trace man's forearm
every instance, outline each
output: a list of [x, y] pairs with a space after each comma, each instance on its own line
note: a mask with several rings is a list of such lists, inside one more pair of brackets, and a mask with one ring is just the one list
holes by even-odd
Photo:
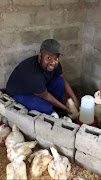
[[43, 92], [45, 93], [40, 94], [36, 94], [37, 96], [51, 103], [53, 106], [63, 109], [67, 111], [67, 107], [60, 102], [53, 96], [47, 91]]
[[64, 77], [62, 73], [61, 77], [63, 77], [64, 81], [64, 87], [66, 94], [68, 94], [73, 100], [77, 108], [79, 107], [79, 103], [78, 100], [73, 91], [66, 79]]

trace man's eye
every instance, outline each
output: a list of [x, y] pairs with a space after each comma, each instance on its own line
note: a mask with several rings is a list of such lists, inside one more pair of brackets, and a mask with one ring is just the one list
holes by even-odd
[[56, 58], [55, 61], [58, 61], [59, 59], [60, 58]]
[[48, 59], [50, 60], [51, 59], [48, 55]]

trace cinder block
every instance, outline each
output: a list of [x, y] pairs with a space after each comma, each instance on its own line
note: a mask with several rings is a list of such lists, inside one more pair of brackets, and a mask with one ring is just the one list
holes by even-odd
[[70, 24], [79, 22], [83, 22], [84, 18], [84, 11], [82, 9], [82, 7], [81, 9], [78, 5], [77, 8], [76, 8], [73, 10], [69, 11], [68, 15], [69, 13], [68, 18], [68, 23]]
[[37, 136], [36, 135], [36, 140], [37, 140], [39, 145], [43, 148], [49, 149], [51, 145], [52, 145], [54, 144], [46, 139], [41, 138], [43, 137]]
[[[74, 58], [73, 62], [74, 65], [75, 63], [75, 67], [78, 62], [79, 61], [75, 59], [77, 56], [79, 58], [81, 51], [81, 44], [76, 43], [74, 44], [68, 44], [70, 45], [66, 44], [62, 45], [63, 51], [62, 49], [62, 53], [68, 55], [68, 60], [70, 58]], [[72, 65], [71, 61], [69, 61], [67, 62], [65, 58], [63, 58], [65, 62], [64, 61], [63, 64], [65, 69], [64, 70], [64, 71], [68, 70], [69, 72], [69, 67], [66, 66], [65, 68], [65, 64], [66, 63], [68, 63], [70, 67]], [[77, 68], [80, 72], [79, 67], [77, 67]]]
[[75, 144], [76, 149], [80, 151], [93, 156], [97, 158], [100, 158], [101, 156], [101, 129], [95, 127], [89, 126], [85, 124], [83, 124], [80, 128], [76, 135], [76, 139]]
[[80, 126], [74, 123], [68, 123], [64, 120], [60, 119], [56, 121], [54, 127], [53, 125], [53, 129], [56, 139], [55, 137], [53, 142], [59, 146], [60, 146], [64, 147], [68, 149], [68, 148], [70, 149], [74, 149], [75, 144], [75, 140], [76, 134]]
[[53, 131], [53, 127], [56, 120], [56, 119], [48, 115], [44, 114], [41, 115], [43, 116], [39, 116], [39, 117], [35, 122], [35, 128], [36, 136], [38, 136], [42, 138], [42, 139], [46, 139], [48, 141], [53, 142], [54, 138], [56, 137]]
[[80, 29], [78, 28], [80, 27], [70, 27], [66, 28], [56, 28], [53, 33], [53, 37], [56, 39], [61, 40], [74, 40], [78, 39], [78, 34]]
[[101, 159], [99, 159], [84, 153], [79, 151], [76, 151], [75, 160], [77, 164], [92, 172], [93, 172], [101, 176]]
[[[2, 61], [4, 60], [3, 56], [0, 56], [0, 89], [4, 89], [6, 86], [5, 80], [5, 76], [6, 72], [4, 67], [1, 65], [3, 64]], [[1, 39], [0, 41], [1, 43]], [[1, 51], [1, 50], [0, 49], [0, 51]]]
[[[24, 108], [26, 107], [24, 106], [23, 105], [16, 102], [14, 102], [8, 106], [7, 110], [12, 111], [16, 113], [23, 114], [27, 114], [28, 113], [28, 109]], [[6, 110], [6, 112], [7, 112], [7, 111]], [[6, 113], [6, 115], [7, 115], [7, 114]]]
[[89, 92], [94, 94], [94, 91], [95, 93], [98, 88], [99, 90], [99, 85], [101, 81], [101, 78], [97, 77], [92, 74], [89, 73], [85, 71], [83, 71], [81, 75], [82, 75], [81, 78], [81, 83], [84, 88], [86, 85], [86, 88]]
[[35, 24], [37, 25], [41, 24], [39, 25], [49, 25], [56, 24], [54, 25], [58, 24], [62, 24], [64, 19], [64, 12], [61, 10], [54, 10], [48, 11], [50, 10], [46, 11], [40, 10], [42, 11], [40, 11], [34, 16], [35, 18]]
[[[33, 49], [31, 49], [31, 46], [29, 50], [28, 49], [24, 49], [20, 47], [20, 50], [15, 49], [17, 50], [16, 51], [10, 52], [5, 52], [4, 57], [3, 55], [4, 59], [2, 59], [2, 63], [6, 68], [6, 72], [9, 71], [10, 71], [9, 75], [8, 77], [8, 72], [7, 74], [8, 78], [10, 76], [11, 72], [12, 70], [13, 72], [13, 70], [17, 65], [19, 63], [24, 59], [26, 59], [34, 55], [36, 55], [36, 51]], [[8, 41], [8, 45], [10, 45], [11, 49], [13, 47], [14, 49], [14, 45], [11, 45]], [[7, 39], [6, 40], [7, 42]]]
[[27, 110], [23, 107], [21, 110], [17, 110], [16, 108], [16, 110], [12, 107], [13, 108], [7, 107], [6, 109], [6, 113], [9, 124], [12, 126], [12, 124], [16, 124], [19, 129], [31, 139], [35, 139], [36, 136], [35, 131], [35, 119], [37, 119], [40, 114], [40, 113], [36, 111], [34, 113], [34, 110], [32, 111], [27, 112], [29, 111]]
[[98, 124], [101, 129], [101, 105], [99, 104], [95, 104], [95, 115], [98, 121]]
[[[9, 12], [11, 13], [3, 13], [2, 16], [3, 22], [2, 23], [3, 27], [7, 27], [5, 28], [9, 27], [12, 28], [10, 27], [14, 28], [17, 27], [21, 28], [22, 27], [26, 27], [30, 26], [30, 22], [31, 18], [30, 20], [30, 15], [27, 13]], [[16, 18], [16, 22], [15, 20]]]
[[74, 162], [74, 159], [75, 149], [67, 149], [63, 147], [58, 146], [55, 144], [54, 144], [51, 142], [38, 136], [36, 136], [36, 139], [42, 148], [44, 148], [49, 149], [51, 145], [55, 145], [56, 147], [56, 148], [61, 155], [67, 156], [70, 160], [72, 162]]
[[74, 3], [78, 3], [78, 0], [61, 0], [63, 1], [59, 0], [51, 0], [51, 3], [55, 5], [56, 4], [63, 4]]
[[0, 7], [4, 6], [8, 6], [9, 5], [9, 1], [7, 0], [2, 0], [4, 1], [0, 1]]
[[83, 51], [85, 55], [88, 55], [93, 56], [94, 54], [94, 48], [93, 44], [87, 43], [85, 43], [83, 47]]
[[32, 116], [33, 117], [42, 115], [42, 113], [38, 111], [34, 110], [30, 110], [28, 113], [28, 115]]
[[71, 163], [72, 162], [73, 163], [74, 162], [75, 150], [76, 149], [72, 149], [61, 147], [58, 146], [57, 149], [59, 153], [63, 155], [68, 157]]
[[64, 147], [73, 149], [74, 147], [74, 145], [76, 133], [79, 127], [79, 125], [72, 123], [66, 123], [65, 120], [60, 119], [56, 119], [50, 116], [43, 114], [43, 115], [39, 117], [40, 118], [35, 121], [35, 127], [36, 135], [42, 137], [42, 138], [47, 140], [51, 142], [53, 142], [53, 144], [57, 144], [56, 145]]
[[44, 40], [48, 38], [49, 38], [50, 32], [51, 31], [46, 29], [44, 30], [43, 28], [42, 30], [26, 31], [20, 33], [20, 36], [22, 44], [27, 45], [29, 45], [35, 43], [40, 43]]
[[47, 0], [13, 0], [15, 6], [16, 5], [21, 5], [19, 6], [24, 5], [22, 6], [31, 5], [36, 5], [34, 6], [39, 5], [46, 5], [50, 2]]
[[101, 65], [99, 64], [95, 64], [94, 62], [94, 72], [93, 70], [94, 75], [100, 77], [101, 79]]
[[83, 70], [89, 73], [92, 73], [94, 67], [94, 63], [90, 60], [89, 61], [85, 58], [83, 62]]
[[86, 24], [84, 26], [83, 31], [84, 35], [84, 39], [88, 40], [89, 39], [91, 43], [91, 39], [93, 41], [94, 36], [97, 36], [93, 33], [95, 33], [95, 28], [93, 23], [86, 22]]
[[5, 108], [14, 102], [14, 100], [6, 94], [3, 94], [1, 91], [0, 94], [0, 113], [4, 116], [6, 116], [5, 112]]
[[[90, 22], [91, 23], [92, 22], [92, 23], [96, 23], [96, 24], [101, 22], [101, 19], [100, 19], [100, 12], [101, 12], [100, 6], [98, 6], [97, 9], [95, 5], [94, 8], [86, 9], [86, 20], [87, 20], [87, 22]], [[95, 1], [95, 0], [92, 0], [92, 1]], [[90, 0], [89, 0], [90, 1]], [[97, 0], [96, 0], [97, 1]]]
[[[14, 52], [18, 53], [16, 52], [17, 50], [18, 39], [19, 40], [18, 32], [8, 32], [4, 35], [3, 31], [1, 34], [0, 40], [3, 48], [10, 48], [16, 48], [16, 51]], [[10, 52], [8, 54], [7, 51], [3, 53], [3, 60], [5, 58], [6, 59], [7, 58], [8, 60]], [[14, 53], [13, 50], [14, 49], [12, 49], [11, 53], [12, 51], [12, 55]], [[5, 59], [4, 62], [2, 63], [5, 63]], [[5, 55], [9, 54], [8, 55], [8, 56]]]

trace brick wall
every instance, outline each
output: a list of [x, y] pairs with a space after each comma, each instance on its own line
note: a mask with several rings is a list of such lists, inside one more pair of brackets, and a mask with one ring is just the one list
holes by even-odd
[[0, 89], [5, 88], [6, 83], [9, 76], [17, 64], [24, 59], [36, 54], [39, 52], [40, 45], [42, 41], [48, 38], [54, 38], [60, 42], [62, 50], [62, 52], [64, 55], [60, 60], [62, 64], [65, 76], [71, 82], [78, 82], [80, 77], [81, 72], [81, 68], [82, 60], [81, 62], [82, 52], [82, 24], [84, 17], [84, 13], [82, 7], [82, 1], [80, 0], [22, 0], [0, 0], [0, 74]]
[[101, 1], [99, 0], [85, 0], [84, 7], [84, 17], [85, 17], [84, 21], [83, 34], [83, 54], [82, 61], [83, 59], [82, 74], [82, 85], [86, 88], [87, 88], [90, 93], [94, 93], [95, 91], [99, 90], [100, 86], [101, 78]]

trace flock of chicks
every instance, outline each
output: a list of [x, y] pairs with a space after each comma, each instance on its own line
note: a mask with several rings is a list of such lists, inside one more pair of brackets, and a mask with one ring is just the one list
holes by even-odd
[[[32, 152], [38, 142], [36, 140], [34, 141], [25, 142], [25, 140], [23, 134], [21, 133], [16, 125], [13, 125], [12, 130], [8, 127], [5, 126], [6, 122], [5, 124], [6, 119], [7, 118], [3, 117], [2, 123], [0, 126], [0, 145], [6, 146], [7, 152], [7, 157], [11, 163], [10, 163], [7, 165], [6, 170], [7, 180], [22, 179], [28, 180], [27, 179], [26, 166], [25, 162], [26, 158], [30, 164], [31, 162], [30, 171], [32, 177], [37, 177], [41, 176], [43, 172], [47, 169], [48, 169], [49, 174], [53, 179], [60, 180], [66, 180], [70, 177], [71, 165], [67, 157], [60, 155], [55, 147], [53, 146], [50, 147], [50, 151], [46, 149], [42, 149], [37, 151], [33, 153]], [[68, 105], [72, 113], [72, 118], [75, 118], [77, 115], [78, 117], [78, 112], [76, 108], [75, 107], [74, 103], [70, 98], [68, 101]], [[69, 122], [72, 122], [72, 120], [68, 117], [65, 117], [63, 118]], [[51, 154], [50, 152], [51, 150]]]
[[[12, 130], [8, 127], [7, 126], [7, 119], [1, 115], [0, 120], [0, 145], [3, 146], [5, 145], [7, 150], [7, 157], [11, 163], [8, 164], [6, 168], [6, 172], [7, 180], [22, 179], [23, 179], [27, 180], [27, 176], [25, 160], [26, 160], [31, 164], [30, 169], [30, 173], [32, 177], [37, 177], [41, 176], [46, 169], [48, 169], [49, 174], [53, 179], [60, 180], [66, 180], [70, 177], [71, 173], [71, 165], [67, 157], [60, 155], [55, 147], [53, 146], [50, 147], [50, 151], [46, 149], [43, 149], [36, 151], [33, 154], [34, 149], [38, 142], [36, 140], [34, 141], [25, 142], [24, 136], [23, 135], [19, 130], [16, 125], [13, 125]], [[76, 108], [72, 99], [68, 99], [67, 104], [66, 104], [69, 108], [71, 112], [71, 114], [67, 117], [62, 118], [68, 122], [72, 122], [72, 119], [75, 119], [79, 114], [78, 110]], [[101, 104], [101, 95], [99, 91], [94, 94], [96, 104]], [[53, 116], [58, 119], [57, 114], [56, 116], [53, 112]], [[83, 178], [78, 179], [83, 180]]]
[[[5, 134], [5, 145], [7, 149], [7, 157], [11, 163], [8, 164], [6, 168], [6, 170], [7, 180], [22, 179], [23, 179], [27, 180], [26, 165], [24, 161], [27, 159], [30, 164], [31, 162], [30, 171], [32, 177], [37, 177], [41, 176], [43, 172], [47, 169], [48, 169], [49, 175], [54, 179], [62, 179], [67, 180], [70, 175], [71, 165], [67, 157], [63, 156], [60, 155], [54, 146], [50, 146], [51, 154], [50, 151], [46, 149], [42, 149], [37, 151], [33, 153], [32, 152], [34, 149], [37, 143], [36, 139], [35, 141], [33, 141], [25, 142], [24, 136], [23, 135], [19, 130], [16, 125], [13, 125], [12, 130], [12, 132], [9, 127], [4, 127], [4, 125], [0, 125], [0, 132], [8, 132], [6, 133]], [[1, 143], [3, 146], [4, 142], [4, 139], [1, 138]], [[8, 133], [9, 131], [9, 135]]]

